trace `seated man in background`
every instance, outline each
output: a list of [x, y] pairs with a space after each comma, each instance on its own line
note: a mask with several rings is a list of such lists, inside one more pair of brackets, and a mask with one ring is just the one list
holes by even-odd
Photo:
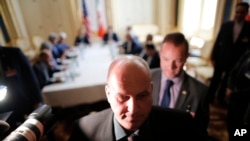
[[142, 49], [141, 50], [141, 46], [136, 43], [133, 39], [131, 35], [127, 33], [126, 36], [126, 40], [120, 47], [120, 52], [126, 54], [128, 54], [139, 55]]
[[138, 55], [142, 57], [144, 56], [146, 52], [146, 47], [145, 49], [146, 45], [150, 44], [154, 45], [153, 42], [153, 35], [151, 34], [147, 34], [145, 42], [142, 50], [140, 54]]
[[4, 100], [0, 101], [0, 113], [8, 112], [12, 111], [11, 115], [7, 121], [10, 126], [8, 133], [12, 131], [25, 121], [25, 116], [31, 113], [35, 109], [43, 102], [40, 91], [38, 82], [35, 74], [32, 68], [31, 64], [27, 58], [19, 48], [15, 47], [0, 47], [0, 84], [7, 86], [7, 94]]
[[61, 55], [56, 45], [58, 41], [58, 36], [57, 34], [52, 32], [53, 33], [50, 33], [48, 37], [48, 41], [43, 42], [41, 45], [40, 51], [41, 50], [46, 49], [50, 49], [52, 53], [53, 57], [57, 62], [61, 57]]
[[140, 48], [137, 48], [141, 50], [139, 51], [141, 51], [142, 46], [138, 38], [138, 37], [133, 30], [132, 26], [127, 26], [126, 30], [126, 34], [128, 34], [132, 37], [131, 38], [135, 44]]
[[125, 141], [134, 138], [131, 140], [150, 141], [160, 141], [170, 139], [175, 140], [179, 140], [183, 139], [195, 141], [199, 135], [198, 135], [194, 126], [192, 123], [193, 119], [189, 113], [184, 112], [171, 109], [165, 109], [158, 107], [152, 107], [152, 94], [153, 86], [151, 82], [151, 77], [150, 70], [146, 62], [141, 57], [130, 55], [126, 56], [123, 56], [113, 61], [110, 66], [107, 77], [107, 84], [105, 88], [107, 99], [112, 109], [109, 108], [97, 113], [91, 114], [77, 120], [72, 133], [69, 139], [69, 141], [112, 141]]
[[189, 54], [188, 52], [189, 50], [188, 43], [183, 34], [178, 32], [174, 32], [176, 33], [171, 33], [166, 35], [163, 41], [162, 45], [160, 49], [160, 69], [152, 69], [152, 78], [154, 86], [153, 95], [153, 104], [163, 107], [177, 109], [188, 112], [192, 114], [194, 118], [196, 123], [203, 134], [203, 136], [207, 136], [207, 131], [209, 120], [209, 104], [207, 98], [207, 86], [187, 74], [183, 69], [183, 67]]
[[40, 53], [38, 57], [38, 60], [34, 63], [33, 68], [36, 75], [38, 79], [40, 88], [41, 89], [46, 85], [48, 85], [57, 82], [61, 82], [61, 80], [60, 78], [52, 79], [53, 73], [58, 71], [53, 69], [53, 62], [51, 62], [51, 58], [52, 56], [50, 50], [46, 49], [43, 49]]
[[62, 68], [59, 66], [63, 64], [62, 63], [64, 59], [63, 56], [61, 59], [61, 55], [56, 45], [58, 40], [57, 35], [58, 34], [52, 33], [51, 32], [48, 38], [48, 41], [46, 41], [41, 44], [40, 51], [42, 52], [44, 50], [50, 50], [50, 51], [52, 55], [52, 57], [50, 57], [51, 61], [53, 64], [54, 65], [51, 65], [53, 71], [60, 71], [66, 68]]
[[160, 66], [160, 59], [159, 54], [154, 45], [152, 44], [146, 44], [145, 47], [145, 55], [143, 57], [144, 60], [146, 60], [150, 68], [151, 69], [155, 68], [159, 68]]
[[126, 30], [126, 34], [130, 34], [130, 35], [132, 39], [132, 41], [133, 39], [135, 43], [139, 43], [138, 37], [134, 32], [132, 26], [127, 26]]
[[119, 39], [116, 33], [114, 32], [113, 31], [112, 26], [109, 26], [107, 31], [104, 36], [103, 39], [104, 44], [107, 44], [109, 42], [118, 42], [119, 40]]
[[151, 34], [147, 34], [146, 38], [145, 45], [148, 44], [153, 44], [153, 35]]
[[90, 45], [89, 36], [86, 32], [84, 28], [81, 28], [78, 32], [77, 36], [76, 36], [74, 44], [76, 46], [80, 46], [78, 45], [83, 44]]
[[57, 34], [52, 32], [52, 33], [49, 34], [48, 39], [48, 40], [42, 43], [40, 49], [41, 52], [43, 49], [50, 50], [52, 55], [52, 58], [51, 59], [54, 65], [52, 65], [56, 68], [55, 69], [59, 70], [59, 66], [62, 62], [62, 59], [60, 58], [61, 56], [59, 51], [56, 45], [58, 40], [58, 38]]
[[70, 47], [65, 41], [67, 37], [67, 34], [64, 32], [60, 32], [59, 34], [59, 38], [56, 44], [56, 46], [58, 50], [60, 55], [59, 55], [61, 59], [65, 59], [67, 56], [67, 52], [70, 48]]

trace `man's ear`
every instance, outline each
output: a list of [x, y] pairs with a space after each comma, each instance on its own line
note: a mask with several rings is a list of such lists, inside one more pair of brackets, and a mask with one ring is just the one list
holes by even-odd
[[150, 84], [151, 90], [152, 92], [154, 87], [152, 80]]
[[190, 55], [190, 53], [187, 53], [185, 57], [185, 64], [187, 60]]
[[107, 85], [105, 85], [105, 91], [107, 100], [109, 103], [110, 90], [109, 86]]

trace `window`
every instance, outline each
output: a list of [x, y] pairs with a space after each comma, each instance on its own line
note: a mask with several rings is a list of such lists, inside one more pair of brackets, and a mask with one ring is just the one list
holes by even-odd
[[217, 0], [184, 0], [180, 1], [180, 6], [182, 6], [182, 11], [180, 11], [180, 21], [179, 25], [181, 30], [189, 37], [194, 36], [198, 36], [204, 39], [208, 40], [212, 39], [214, 25], [215, 21], [215, 17], [217, 5]]

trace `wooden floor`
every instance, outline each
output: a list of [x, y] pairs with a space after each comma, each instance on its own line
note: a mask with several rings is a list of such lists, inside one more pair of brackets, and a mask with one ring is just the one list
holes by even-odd
[[[227, 109], [220, 106], [216, 104], [211, 104], [210, 107], [210, 121], [208, 131], [211, 138], [211, 141], [227, 141], [228, 139], [227, 131], [226, 129], [226, 125], [225, 120], [226, 122]], [[62, 118], [62, 119], [58, 121], [58, 122], [53, 129], [54, 134], [53, 141], [67, 141], [68, 138], [71, 130], [72, 124], [72, 118]], [[78, 115], [76, 114], [73, 116], [78, 117], [85, 114], [86, 114], [91, 111], [89, 111], [87, 110], [80, 113], [78, 112], [82, 109], [80, 107], [78, 110], [74, 109], [74, 113], [78, 113]], [[45, 136], [39, 141], [50, 141], [47, 136]], [[96, 110], [101, 109], [102, 105], [100, 104], [98, 109]], [[74, 115], [64, 115], [67, 116], [71, 117]], [[103, 106], [108, 106], [106, 105], [105, 105]]]
[[214, 139], [210, 141], [228, 141], [227, 127], [226, 124], [227, 108], [220, 106], [217, 104], [210, 104], [210, 121], [208, 131], [209, 135]]

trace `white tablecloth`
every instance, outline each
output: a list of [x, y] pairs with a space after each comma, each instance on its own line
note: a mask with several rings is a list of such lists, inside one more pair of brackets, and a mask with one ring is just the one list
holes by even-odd
[[42, 91], [43, 97], [45, 103], [52, 106], [67, 107], [74, 106], [82, 104], [87, 104], [100, 101], [106, 99], [105, 90], [106, 78], [109, 66], [114, 57], [115, 57], [113, 47], [107, 46], [101, 46], [100, 44], [96, 44], [89, 47], [85, 47], [77, 52], [79, 54], [77, 60], [70, 63], [70, 67], [74, 68], [61, 74], [62, 76], [66, 77], [65, 82], [52, 84], [44, 87]]

